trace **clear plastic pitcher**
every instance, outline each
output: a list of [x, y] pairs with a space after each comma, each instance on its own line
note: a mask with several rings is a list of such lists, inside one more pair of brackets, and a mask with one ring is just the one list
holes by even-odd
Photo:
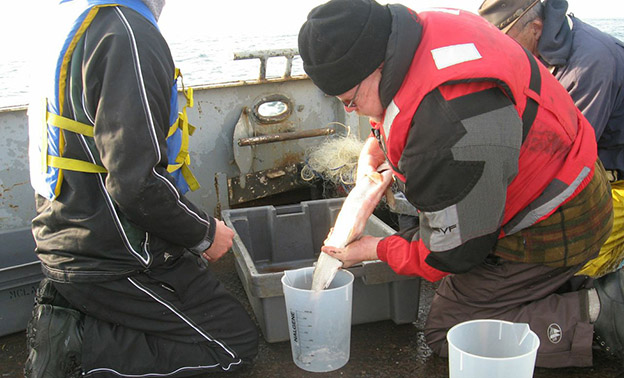
[[537, 350], [540, 344], [538, 336], [524, 323], [515, 323], [493, 319], [488, 320], [474, 320], [457, 324], [448, 331], [447, 336], [449, 351], [449, 372], [451, 378], [498, 378], [529, 378], [533, 376]]
[[340, 270], [328, 288], [317, 292], [310, 290], [312, 281], [313, 267], [294, 270], [286, 270], [281, 280], [284, 293], [293, 360], [298, 367], [304, 370], [312, 372], [326, 372], [339, 369], [349, 361], [351, 328], [353, 274], [346, 270]]

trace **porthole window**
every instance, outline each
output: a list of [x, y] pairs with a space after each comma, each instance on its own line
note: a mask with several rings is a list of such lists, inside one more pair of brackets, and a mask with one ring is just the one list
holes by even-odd
[[259, 100], [253, 108], [253, 113], [255, 117], [259, 122], [268, 124], [281, 122], [288, 118], [292, 112], [292, 103], [285, 95], [272, 95], [271, 96], [267, 96]]

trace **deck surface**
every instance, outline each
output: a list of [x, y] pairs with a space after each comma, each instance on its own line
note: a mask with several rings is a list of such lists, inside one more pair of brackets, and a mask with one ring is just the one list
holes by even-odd
[[[261, 338], [258, 356], [253, 366], [236, 372], [205, 375], [207, 377], [249, 377], [253, 378], [284, 377], [373, 377], [377, 378], [416, 377], [439, 378], [448, 377], [448, 360], [433, 355], [425, 342], [422, 330], [434, 289], [433, 285], [424, 281], [421, 290], [419, 317], [417, 322], [405, 325], [395, 325], [391, 320], [353, 326], [351, 338], [351, 352], [349, 362], [342, 368], [330, 373], [310, 373], [300, 369], [293, 363], [289, 342], [267, 343]], [[596, 351], [594, 355], [594, 368], [536, 369], [533, 377], [540, 378], [562, 377], [569, 378], [595, 378], [624, 377], [624, 369], [622, 363]], [[0, 377], [22, 377], [23, 364], [26, 358], [25, 333], [21, 332], [0, 338]], [[213, 269], [234, 295], [252, 312], [234, 267], [233, 255], [229, 253], [223, 259], [213, 265]]]

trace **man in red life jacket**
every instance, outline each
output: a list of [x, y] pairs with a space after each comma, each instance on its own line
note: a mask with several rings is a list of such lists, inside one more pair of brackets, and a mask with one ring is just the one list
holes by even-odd
[[609, 351], [622, 357], [624, 350], [624, 321], [615, 315], [624, 309], [624, 279], [618, 271], [597, 280], [598, 292], [589, 278], [574, 274], [595, 257], [611, 231], [613, 215], [608, 179], [597, 156], [594, 132], [563, 87], [533, 56], [478, 16], [463, 11], [447, 9], [419, 14], [399, 4], [382, 6], [371, 0], [333, 0], [312, 10], [299, 33], [299, 50], [307, 74], [324, 93], [340, 98], [347, 111], [370, 117], [373, 131], [359, 158], [358, 177], [377, 168], [385, 160], [391, 165], [399, 188], [419, 212], [419, 225], [385, 238], [366, 236], [343, 249], [325, 245], [322, 250], [343, 261], [345, 268], [365, 260], [381, 259], [399, 274], [420, 276], [431, 281], [442, 280], [434, 298], [425, 331], [429, 346], [439, 355], [447, 355], [446, 332], [457, 323], [477, 318], [492, 318], [528, 323], [541, 339], [536, 365], [546, 367], [591, 366], [594, 331]]

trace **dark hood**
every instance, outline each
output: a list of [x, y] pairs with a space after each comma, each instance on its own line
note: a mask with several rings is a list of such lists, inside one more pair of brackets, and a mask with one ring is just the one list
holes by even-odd
[[548, 0], [544, 2], [543, 29], [538, 45], [538, 52], [542, 60], [549, 66], [557, 66], [566, 65], [571, 52], [573, 37], [572, 32], [567, 20], [566, 13], [568, 8], [568, 4], [566, 0]]

